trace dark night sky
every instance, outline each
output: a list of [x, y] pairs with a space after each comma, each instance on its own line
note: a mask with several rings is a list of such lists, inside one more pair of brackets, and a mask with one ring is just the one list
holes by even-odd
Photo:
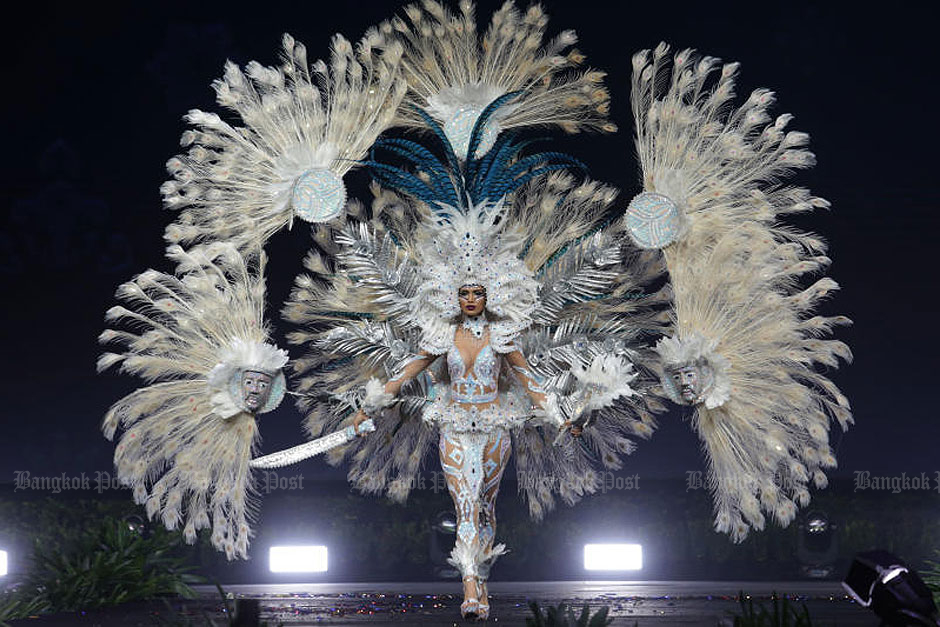
[[[35, 3], [31, 13], [8, 25], [4, 45], [3, 152], [0, 248], [2, 379], [0, 483], [11, 482], [17, 469], [40, 475], [110, 470], [113, 445], [102, 439], [97, 425], [108, 405], [137, 386], [129, 376], [95, 375], [96, 340], [117, 284], [149, 267], [171, 270], [163, 255], [162, 228], [173, 216], [161, 208], [158, 187], [165, 177], [163, 163], [177, 151], [183, 113], [190, 108], [214, 109], [211, 83], [226, 61], [275, 63], [282, 31], [306, 43], [311, 59], [326, 55], [330, 35], [338, 31], [353, 39], [397, 10], [396, 2], [350, 2], [335, 10], [320, 2], [253, 3], [241, 9], [232, 1], [176, 13], [169, 3], [125, 7], [108, 11], [79, 3], [57, 6]], [[633, 52], [664, 40], [742, 64], [739, 94], [764, 85], [778, 91], [777, 113], [795, 113], [793, 128], [811, 133], [820, 165], [796, 179], [833, 203], [833, 210], [799, 222], [831, 241], [832, 275], [844, 288], [823, 310], [850, 315], [856, 325], [837, 334], [852, 346], [857, 361], [834, 376], [853, 403], [857, 424], [847, 435], [834, 434], [842, 476], [863, 469], [878, 475], [939, 471], [937, 410], [927, 397], [936, 383], [930, 355], [938, 351], [934, 238], [937, 231], [936, 139], [937, 77], [935, 56], [928, 52], [927, 15], [875, 13], [800, 2], [715, 11], [716, 3], [635, 3], [547, 2], [551, 34], [574, 27], [590, 64], [608, 71], [618, 135], [565, 141], [562, 147], [590, 164], [593, 176], [623, 189], [622, 205], [638, 190], [630, 137], [629, 60]], [[651, 441], [642, 443], [624, 472], [674, 477], [702, 467], [697, 441], [679, 415], [669, 414]], [[274, 319], [299, 269], [309, 236], [304, 227], [276, 236], [269, 246], [270, 314]], [[265, 453], [301, 442], [300, 414], [288, 403], [260, 421]], [[306, 474], [338, 474], [316, 459], [299, 469]], [[487, 19], [496, 2], [480, 5], [477, 15]], [[281, 346], [287, 326], [276, 325]]]

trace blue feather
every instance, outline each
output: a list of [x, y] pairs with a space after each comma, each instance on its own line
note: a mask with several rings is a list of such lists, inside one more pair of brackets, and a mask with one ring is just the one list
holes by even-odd
[[522, 93], [522, 91], [514, 91], [503, 95], [496, 99], [484, 108], [478, 117], [472, 130], [467, 155], [467, 161], [469, 162], [473, 159], [482, 137], [485, 126], [496, 110], [510, 100]]
[[[373, 155], [375, 148], [383, 148], [406, 159], [428, 174], [433, 186], [433, 190], [437, 196], [436, 200], [448, 204], [453, 204], [457, 202], [457, 198], [452, 179], [448, 174], [444, 165], [429, 151], [418, 144], [405, 140], [378, 140], [373, 147]], [[414, 144], [420, 151], [415, 150], [407, 144]]]
[[438, 195], [423, 181], [418, 177], [400, 168], [376, 162], [371, 161], [364, 163], [372, 169], [373, 176], [384, 186], [405, 192], [420, 199], [433, 207], [439, 199]]
[[461, 208], [465, 208], [463, 199], [467, 197], [462, 176], [462, 172], [459, 161], [450, 142], [447, 138], [443, 128], [425, 111], [418, 107], [413, 107], [425, 121], [429, 127], [441, 143], [444, 149], [446, 157], [452, 171], [455, 175], [457, 191], [457, 195], [461, 200]]

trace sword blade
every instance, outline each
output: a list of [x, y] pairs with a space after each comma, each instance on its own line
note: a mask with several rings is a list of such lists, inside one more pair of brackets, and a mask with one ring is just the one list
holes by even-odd
[[[296, 463], [325, 452], [354, 440], [358, 434], [354, 426], [349, 426], [343, 429], [294, 447], [253, 459], [249, 464], [252, 468], [264, 469], [277, 468]], [[358, 433], [364, 433], [375, 431], [375, 426], [370, 418], [360, 423]]]

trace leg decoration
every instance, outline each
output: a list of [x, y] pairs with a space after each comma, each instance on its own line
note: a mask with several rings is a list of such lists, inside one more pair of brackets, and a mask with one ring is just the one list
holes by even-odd
[[483, 466], [484, 476], [482, 490], [482, 499], [480, 517], [480, 538], [482, 561], [478, 568], [478, 575], [483, 581], [488, 577], [490, 568], [497, 558], [507, 551], [504, 544], [494, 545], [496, 519], [495, 512], [495, 504], [500, 482], [508, 460], [511, 444], [509, 435], [503, 431], [498, 431], [491, 435], [484, 450]]
[[494, 545], [495, 531], [495, 503], [499, 488], [500, 481], [508, 460], [511, 444], [509, 434], [498, 430], [487, 443], [484, 458], [484, 477], [480, 526], [481, 561], [478, 566], [477, 585], [479, 596], [478, 618], [485, 619], [489, 617], [489, 605], [487, 583], [491, 567], [499, 556], [507, 552], [505, 544]]
[[448, 562], [458, 569], [464, 577], [476, 577], [478, 573], [478, 564], [482, 561], [479, 522], [481, 508], [480, 497], [484, 477], [483, 466], [483, 450], [486, 444], [486, 435], [477, 433], [454, 433], [446, 430], [441, 433], [440, 448], [441, 462], [450, 493], [455, 505], [457, 517], [457, 540]]

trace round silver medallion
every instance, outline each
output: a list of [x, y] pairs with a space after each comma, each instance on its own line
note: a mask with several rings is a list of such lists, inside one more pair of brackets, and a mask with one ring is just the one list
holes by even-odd
[[641, 248], [648, 249], [660, 249], [676, 241], [679, 235], [681, 221], [679, 209], [673, 201], [664, 195], [653, 192], [642, 192], [631, 200], [624, 217], [626, 227], [635, 244]]
[[344, 210], [347, 197], [346, 190], [341, 178], [326, 168], [316, 168], [307, 171], [299, 177], [293, 188], [291, 196], [291, 205], [296, 216], [308, 222], [315, 223], [325, 222], [342, 214]]

